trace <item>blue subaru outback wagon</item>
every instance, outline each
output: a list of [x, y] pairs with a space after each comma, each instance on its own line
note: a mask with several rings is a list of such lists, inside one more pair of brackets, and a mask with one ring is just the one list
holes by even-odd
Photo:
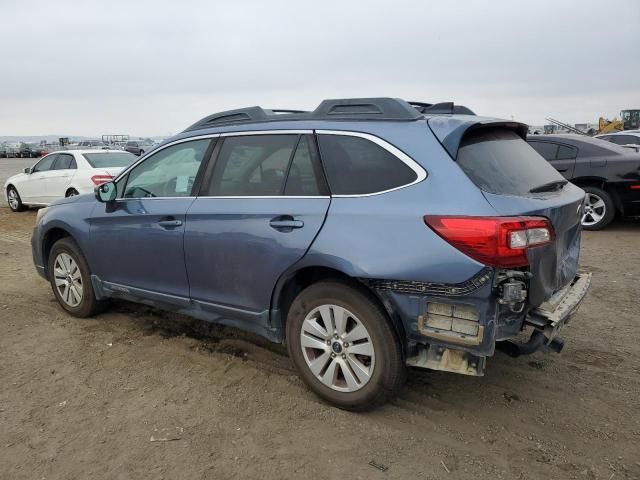
[[[32, 242], [36, 270], [49, 281], [60, 305], [72, 315], [83, 318], [100, 312], [109, 298], [125, 299], [244, 329], [285, 344], [303, 381], [321, 397], [344, 409], [361, 410], [381, 404], [401, 388], [407, 366], [482, 376], [487, 358], [500, 348], [515, 356], [543, 348], [559, 352], [564, 344], [557, 334], [586, 296], [591, 275], [577, 273], [584, 191], [568, 182], [525, 142], [526, 126], [516, 122], [476, 116], [469, 109], [449, 103], [412, 103], [390, 98], [326, 100], [311, 112], [246, 108], [210, 115], [147, 153], [112, 182], [97, 187], [95, 194], [62, 199], [39, 211]], [[528, 340], [514, 341], [524, 330], [532, 332]]]

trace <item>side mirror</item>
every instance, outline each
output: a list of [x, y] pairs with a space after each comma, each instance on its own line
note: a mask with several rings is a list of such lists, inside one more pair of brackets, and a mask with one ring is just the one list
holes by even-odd
[[32, 168], [30, 167], [28, 167], [24, 169], [24, 173], [29, 174], [33, 173], [32, 172]]
[[115, 201], [117, 194], [117, 185], [113, 182], [109, 182], [100, 185], [95, 188], [95, 195], [97, 200], [103, 203], [107, 203]]

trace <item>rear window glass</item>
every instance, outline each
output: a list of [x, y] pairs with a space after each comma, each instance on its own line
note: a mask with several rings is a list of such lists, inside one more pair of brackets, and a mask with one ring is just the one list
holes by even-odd
[[139, 157], [137, 157], [127, 152], [109, 152], [99, 153], [84, 153], [83, 155], [92, 168], [120, 167], [124, 167], [129, 165]]
[[562, 176], [541, 156], [526, 142], [514, 132], [506, 129], [479, 129], [471, 132], [464, 137], [458, 152], [457, 162], [470, 179], [482, 190], [489, 193], [522, 196], [531, 195], [529, 191], [533, 188], [551, 182], [565, 180]]
[[329, 184], [331, 193], [337, 195], [357, 195], [375, 193], [386, 191], [412, 183], [417, 179], [417, 174], [401, 160], [385, 149], [369, 140], [358, 137], [337, 135], [321, 134], [318, 138], [321, 156]]

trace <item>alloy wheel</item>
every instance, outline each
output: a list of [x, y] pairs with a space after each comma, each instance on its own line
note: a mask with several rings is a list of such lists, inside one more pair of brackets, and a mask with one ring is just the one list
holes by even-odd
[[54, 269], [55, 285], [61, 299], [70, 307], [76, 307], [82, 302], [83, 292], [83, 285], [81, 271], [76, 261], [68, 253], [62, 252], [56, 258], [54, 264]]
[[583, 226], [592, 226], [602, 221], [606, 213], [606, 205], [603, 199], [599, 196], [593, 193], [587, 193], [584, 207], [584, 211], [581, 222]]
[[303, 321], [300, 337], [304, 359], [312, 373], [326, 386], [334, 390], [342, 392], [354, 392], [365, 386], [372, 376], [375, 365], [375, 352], [371, 337], [362, 321], [345, 308], [335, 305], [321, 305], [310, 312]]
[[17, 210], [19, 207], [19, 200], [18, 195], [14, 188], [10, 188], [7, 195], [8, 197], [8, 202], [12, 210]]

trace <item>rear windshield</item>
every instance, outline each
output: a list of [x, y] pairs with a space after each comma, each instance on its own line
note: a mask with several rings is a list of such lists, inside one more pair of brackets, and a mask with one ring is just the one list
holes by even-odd
[[83, 155], [92, 168], [124, 167], [130, 165], [137, 157], [127, 152], [97, 152], [95, 153], [84, 153]]
[[530, 189], [552, 182], [562, 181], [563, 177], [541, 156], [517, 134], [511, 130], [492, 128], [472, 131], [463, 138], [458, 153], [457, 162], [470, 179], [482, 190], [489, 193], [522, 196], [531, 196]]

